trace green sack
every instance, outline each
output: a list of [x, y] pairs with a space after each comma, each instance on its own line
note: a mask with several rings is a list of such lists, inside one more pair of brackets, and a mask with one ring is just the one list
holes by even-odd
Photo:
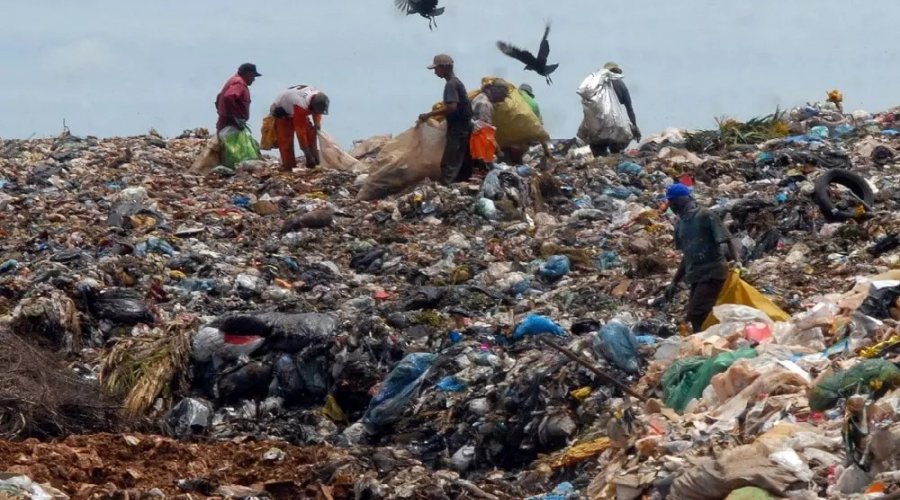
[[757, 356], [756, 350], [752, 348], [743, 348], [733, 352], [722, 353], [717, 356], [708, 358], [698, 357], [690, 357], [676, 361], [664, 374], [661, 381], [666, 405], [680, 413], [685, 409], [690, 401], [701, 397], [703, 392], [716, 374], [724, 373], [737, 359], [752, 358]]
[[219, 137], [222, 147], [222, 164], [227, 167], [232, 169], [238, 164], [244, 161], [260, 159], [260, 152], [259, 145], [246, 128], [240, 129], [233, 127], [227, 127], [219, 133]]
[[834, 373], [826, 377], [811, 390], [808, 399], [810, 409], [814, 411], [824, 411], [834, 407], [840, 399], [859, 394], [877, 393], [881, 391], [885, 392], [900, 385], [900, 369], [891, 362], [881, 359], [870, 359], [860, 362], [847, 370]]

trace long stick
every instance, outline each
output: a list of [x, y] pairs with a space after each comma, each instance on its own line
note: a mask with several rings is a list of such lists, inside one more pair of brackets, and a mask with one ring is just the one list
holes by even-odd
[[569, 349], [561, 346], [557, 344], [547, 336], [537, 337], [547, 345], [557, 350], [570, 359], [576, 362], [591, 371], [602, 379], [614, 385], [627, 394], [632, 396], [643, 402], [646, 402], [646, 398], [640, 395], [605, 372], [599, 369], [588, 360]]

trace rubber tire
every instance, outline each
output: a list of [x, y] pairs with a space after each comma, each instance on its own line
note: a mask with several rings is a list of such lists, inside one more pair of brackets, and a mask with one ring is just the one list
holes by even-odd
[[870, 207], [874, 204], [875, 196], [867, 181], [862, 176], [844, 169], [835, 168], [827, 171], [818, 178], [815, 183], [813, 199], [828, 222], [842, 222], [854, 218], [854, 211], [848, 210], [837, 210], [833, 201], [830, 197], [828, 191], [829, 185], [836, 184], [846, 187]]

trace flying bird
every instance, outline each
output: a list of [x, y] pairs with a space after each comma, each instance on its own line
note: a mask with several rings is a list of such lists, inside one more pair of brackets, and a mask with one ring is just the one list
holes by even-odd
[[549, 53], [549, 47], [548, 36], [550, 29], [549, 23], [545, 29], [537, 57], [525, 50], [516, 47], [501, 41], [497, 41], [497, 47], [505, 54], [525, 64], [526, 65], [524, 69], [533, 71], [545, 78], [549, 86], [552, 82], [550, 75], [558, 68], [559, 64], [548, 65], [547, 60]]
[[438, 7], [439, 0], [394, 0], [395, 6], [408, 15], [418, 14], [429, 20], [429, 29], [433, 31], [433, 27], [437, 27], [435, 17], [443, 14], [445, 9], [442, 7]]

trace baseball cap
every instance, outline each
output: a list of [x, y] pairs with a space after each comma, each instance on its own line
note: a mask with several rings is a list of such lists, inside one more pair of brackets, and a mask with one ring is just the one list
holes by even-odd
[[622, 68], [619, 67], [619, 65], [611, 61], [603, 65], [603, 69], [607, 69], [611, 71], [615, 69], [617, 69], [621, 71]]
[[313, 112], [318, 112], [327, 115], [329, 110], [330, 102], [330, 98], [325, 94], [320, 92], [313, 95], [310, 101], [310, 107]]
[[252, 74], [258, 77], [263, 76], [257, 70], [256, 65], [251, 63], [245, 63], [241, 64], [238, 70], [238, 74]]
[[691, 192], [690, 188], [681, 183], [677, 183], [670, 186], [669, 187], [666, 192], [666, 199], [670, 201], [677, 198], [690, 196]]
[[426, 69], [434, 69], [440, 66], [452, 66], [454, 63], [453, 59], [448, 55], [444, 54], [438, 54], [433, 59], [433, 63]]

